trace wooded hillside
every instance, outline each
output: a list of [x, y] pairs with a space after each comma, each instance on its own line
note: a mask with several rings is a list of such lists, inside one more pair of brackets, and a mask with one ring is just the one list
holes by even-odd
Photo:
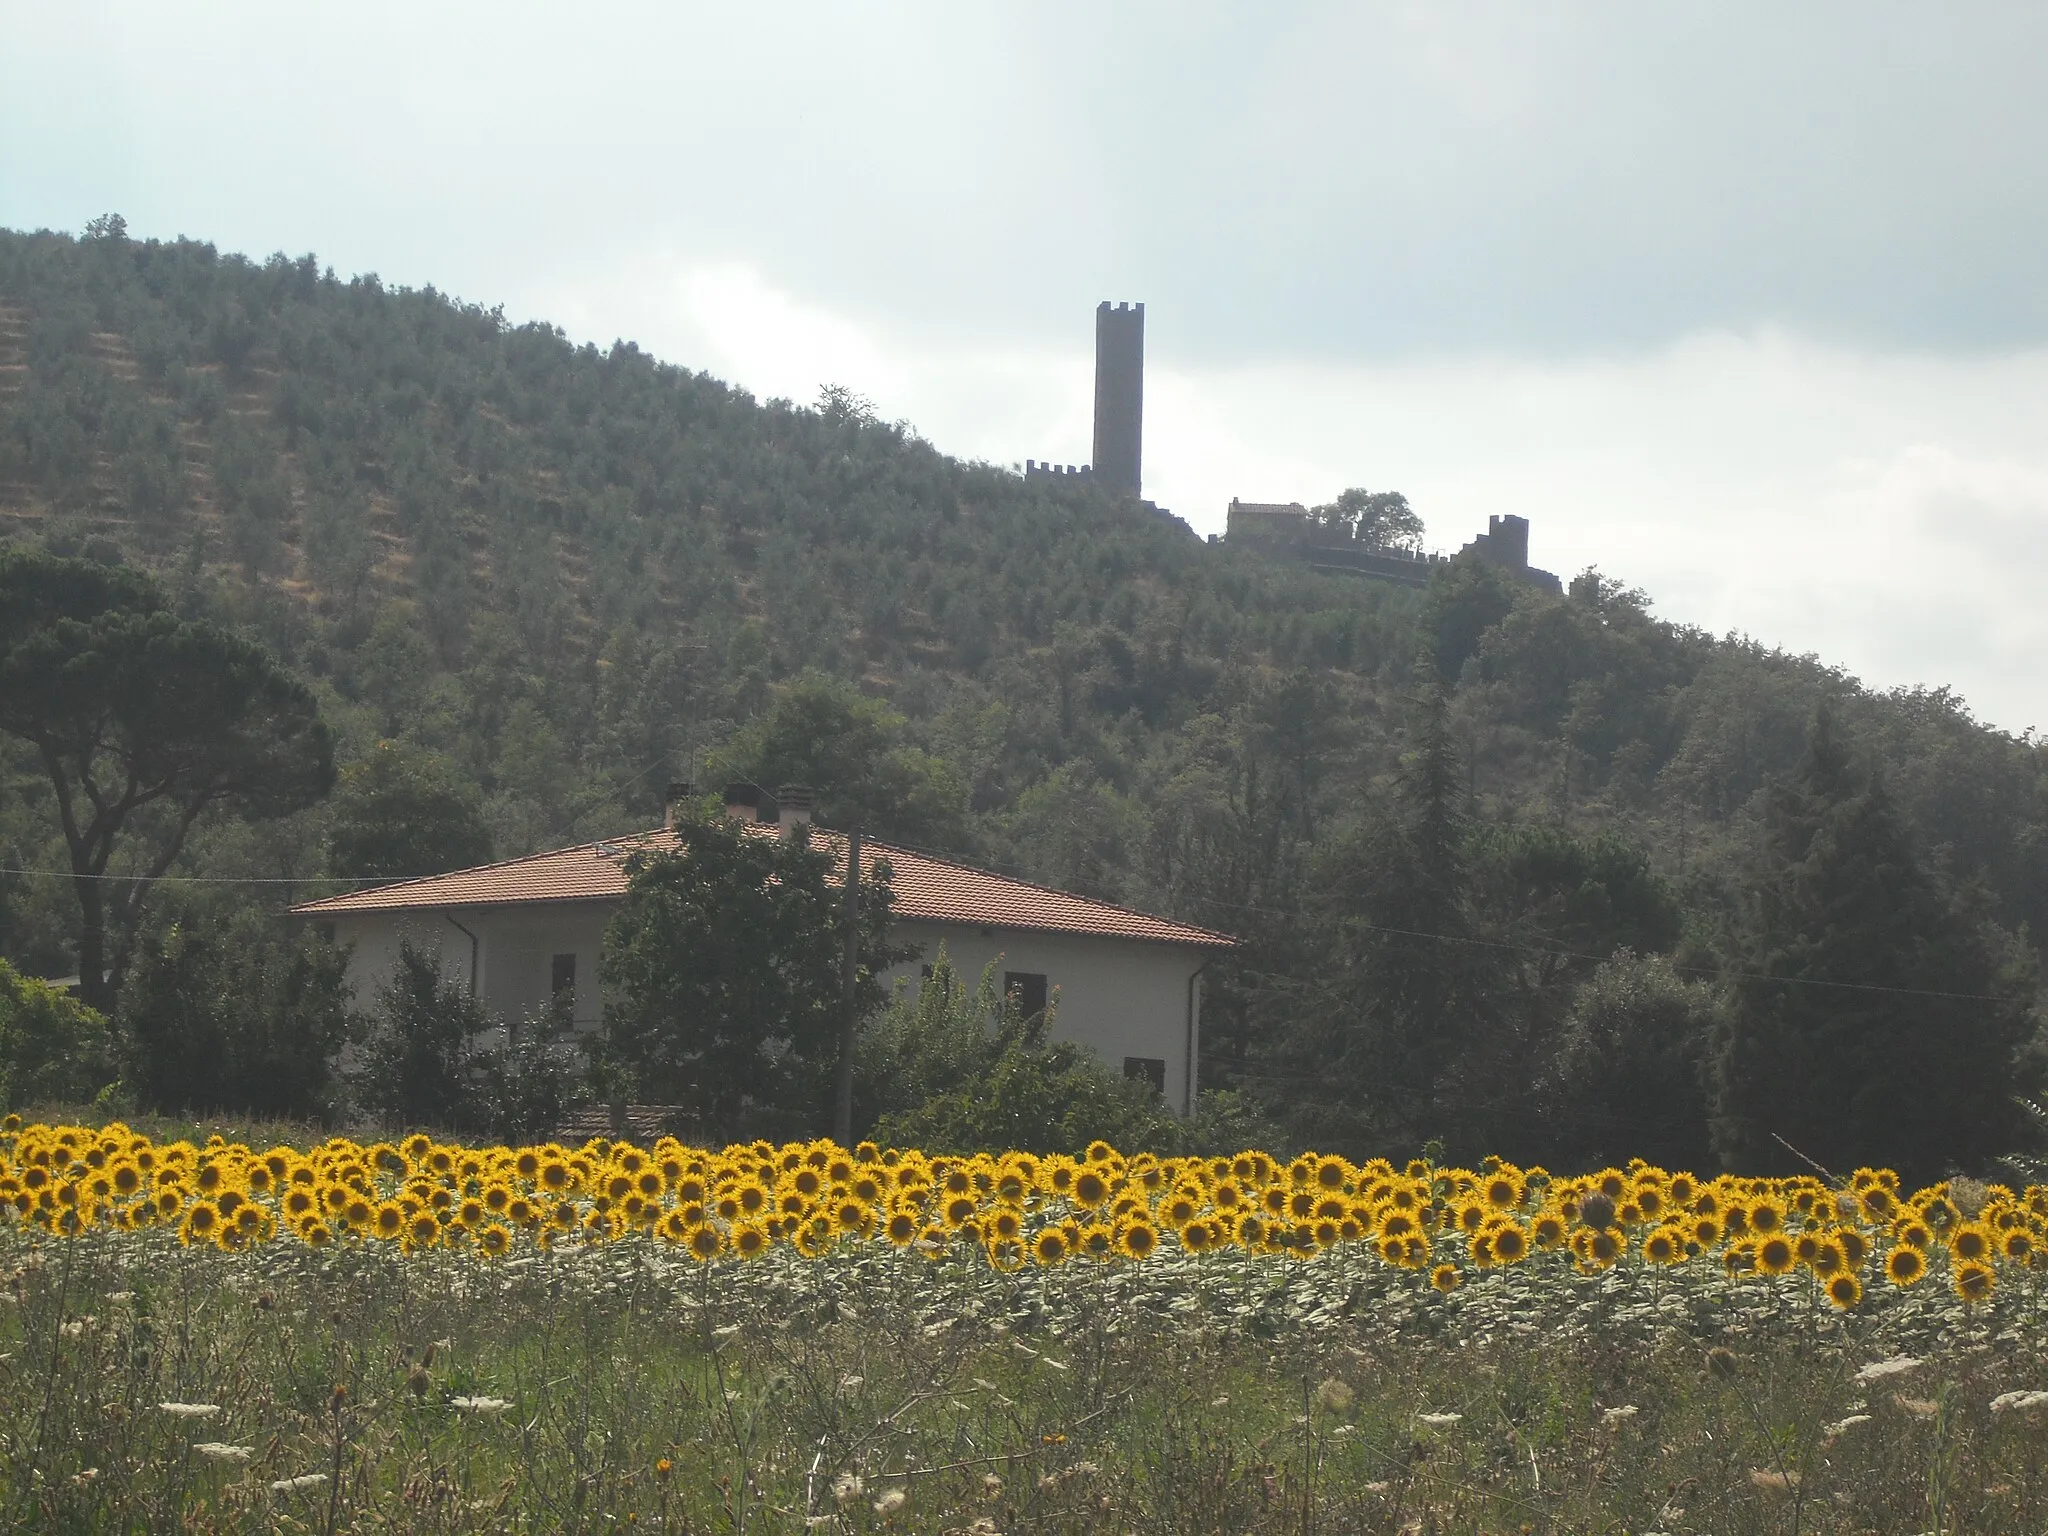
[[[277, 880], [426, 871], [347, 865], [345, 824], [380, 739], [472, 809], [497, 857], [650, 824], [669, 778], [814, 782], [825, 821], [857, 814], [875, 831], [1245, 935], [1246, 953], [1215, 981], [1206, 1071], [1293, 1116], [1318, 1095], [1318, 1055], [1296, 1026], [1321, 1008], [1329, 1028], [1384, 1011], [1386, 976], [1358, 947], [1368, 935], [1466, 976], [1460, 1017], [1488, 1016], [1492, 1117], [1475, 1112], [1472, 1135], [1512, 1133], [1514, 1084], [1541, 1079], [1617, 953], [1671, 956], [1663, 991], [1679, 1001], [1760, 960], [1750, 893], [1784, 860], [1783, 813], [1823, 702], [1863, 794], [1877, 786], [1942, 899], [1967, 906], [2020, 996], [2048, 920], [2048, 756], [2036, 742], [1982, 728], [1948, 692], [1873, 693], [1825, 663], [1655, 617], [1644, 594], [1590, 572], [1553, 598], [1460, 562], [1422, 593], [1307, 570], [1195, 538], [1181, 523], [1082, 489], [1047, 493], [1001, 468], [950, 459], [844, 390], [768, 402], [619, 342], [604, 351], [441, 294], [339, 279], [309, 256], [251, 261], [197, 242], [136, 242], [106, 225], [90, 238], [0, 232], [0, 536], [157, 572], [183, 607], [244, 625], [312, 686], [337, 739], [343, 786], [328, 803], [279, 821], [203, 827], [177, 874]], [[0, 874], [0, 955], [47, 975], [72, 967], [70, 896], [57, 880]], [[29, 872], [64, 868], [46, 781], [19, 743], [5, 742], [0, 865]], [[1442, 889], [1396, 907], [1358, 885], [1397, 864], [1386, 839], [1454, 812], [1457, 866], [1416, 866]], [[164, 913], [235, 922], [315, 886], [189, 884], [165, 895]], [[1296, 1124], [1362, 1144], [1406, 1133], [1383, 1113], [1335, 1108]], [[1436, 918], [1373, 923], [1362, 913], [1399, 910]]]

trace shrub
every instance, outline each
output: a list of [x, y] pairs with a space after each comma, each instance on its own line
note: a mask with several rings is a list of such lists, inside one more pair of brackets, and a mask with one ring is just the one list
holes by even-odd
[[22, 976], [0, 959], [0, 1104], [10, 1108], [35, 1102], [89, 1102], [116, 1081], [118, 1076], [112, 1033], [103, 1017], [45, 982]]
[[351, 1020], [342, 953], [313, 937], [194, 924], [172, 924], [146, 941], [121, 994], [120, 1015], [131, 1043], [131, 1073], [138, 1098], [148, 1107], [170, 1113], [244, 1113], [261, 1117], [325, 1119], [336, 1109], [335, 1059], [347, 1036]]

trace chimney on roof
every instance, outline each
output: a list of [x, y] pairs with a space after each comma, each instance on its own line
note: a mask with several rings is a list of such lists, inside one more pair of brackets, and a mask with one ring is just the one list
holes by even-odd
[[758, 819], [758, 812], [763, 797], [759, 787], [750, 783], [736, 782], [727, 785], [723, 792], [724, 812], [727, 818], [736, 821], [753, 821]]
[[808, 825], [812, 822], [813, 792], [807, 785], [786, 784], [779, 787], [776, 792], [779, 825], [785, 837], [798, 825]]
[[684, 781], [676, 781], [668, 783], [664, 798], [664, 825], [672, 830], [681, 817], [687, 814], [689, 804], [695, 797], [694, 785]]

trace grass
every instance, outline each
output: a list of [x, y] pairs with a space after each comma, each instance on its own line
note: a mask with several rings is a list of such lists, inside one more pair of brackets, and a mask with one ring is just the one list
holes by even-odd
[[[1790, 1281], [1670, 1278], [1638, 1270], [1581, 1278], [1559, 1263], [1492, 1272], [1441, 1298], [1413, 1275], [1359, 1256], [1184, 1259], [998, 1274], [977, 1256], [937, 1264], [876, 1245], [808, 1263], [789, 1251], [704, 1267], [648, 1243], [621, 1243], [485, 1264], [471, 1253], [275, 1244], [238, 1254], [181, 1246], [164, 1230], [56, 1240], [10, 1225], [0, 1240], [0, 1522], [12, 1530], [930, 1532], [2039, 1532], [2048, 1522], [2048, 1408], [1992, 1410], [2000, 1394], [2048, 1388], [2048, 1276], [2025, 1271], [1975, 1309], [1928, 1285], [1835, 1316]], [[1918, 1362], [1867, 1380], [1858, 1371], [1901, 1355]], [[218, 1408], [182, 1417], [163, 1402]]]

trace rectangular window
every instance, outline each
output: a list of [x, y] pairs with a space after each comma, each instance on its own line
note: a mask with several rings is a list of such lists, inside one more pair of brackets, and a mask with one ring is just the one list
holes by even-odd
[[1126, 1079], [1147, 1082], [1154, 1092], [1163, 1096], [1165, 1091], [1166, 1063], [1164, 1059], [1126, 1056], [1123, 1062], [1123, 1072]]
[[551, 995], [557, 997], [565, 993], [573, 995], [576, 985], [576, 956], [573, 952], [553, 955], [551, 965]]
[[1047, 1005], [1049, 992], [1047, 975], [1040, 973], [1006, 972], [1004, 976], [1004, 990], [1026, 1018], [1044, 1014]]

